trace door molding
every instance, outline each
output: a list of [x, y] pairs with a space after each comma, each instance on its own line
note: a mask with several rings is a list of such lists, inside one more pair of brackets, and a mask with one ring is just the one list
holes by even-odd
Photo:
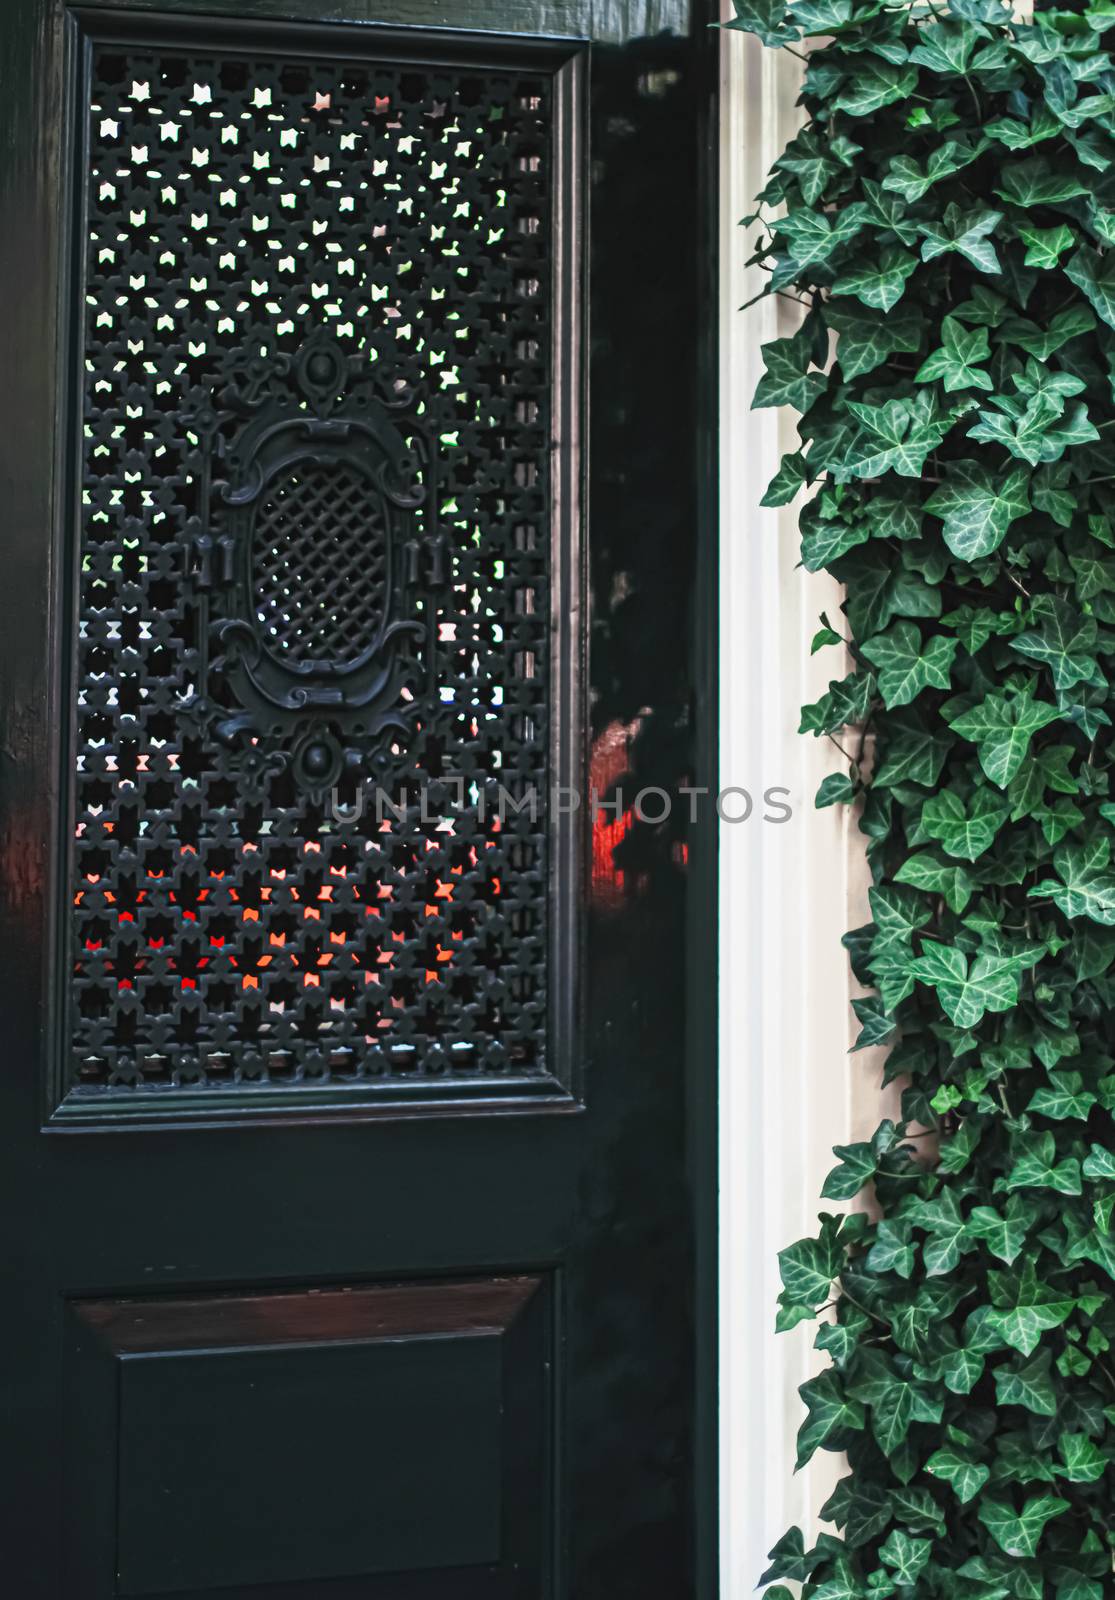
[[[763, 287], [763, 273], [744, 264], [752, 250], [739, 224], [801, 118], [795, 106], [801, 64], [788, 53], [762, 49], [755, 37], [724, 31], [721, 37], [720, 210], [720, 786], [741, 786], [756, 799], [748, 822], [721, 826], [719, 883], [720, 1235], [720, 1563], [722, 1600], [741, 1600], [752, 1593], [772, 1544], [793, 1522], [809, 1529], [839, 1473], [839, 1460], [828, 1453], [794, 1476], [795, 1436], [803, 1414], [796, 1388], [823, 1365], [812, 1349], [813, 1324], [776, 1337], [777, 1251], [813, 1230], [833, 1145], [866, 1135], [879, 1119], [879, 1052], [850, 1055], [853, 988], [840, 939], [845, 931], [866, 921], [866, 876], [860, 837], [845, 807], [815, 811], [812, 800], [821, 779], [841, 766], [831, 742], [797, 735], [798, 711], [845, 671], [834, 649], [809, 656], [820, 611], [836, 614], [841, 592], [829, 575], [807, 573], [798, 565], [797, 508], [762, 509], [757, 502], [795, 436], [793, 413], [750, 407], [763, 368], [759, 345], [793, 330], [793, 305], [771, 297], [740, 311]], [[788, 788], [794, 815], [782, 825], [761, 821], [765, 788]]]

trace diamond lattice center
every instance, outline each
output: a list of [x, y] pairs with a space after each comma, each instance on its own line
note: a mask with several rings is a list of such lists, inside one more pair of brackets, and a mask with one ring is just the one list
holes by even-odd
[[319, 660], [351, 661], [371, 646], [382, 614], [387, 553], [382, 502], [366, 478], [342, 466], [318, 466], [295, 471], [272, 486], [259, 506], [253, 537], [253, 586], [256, 614], [270, 649], [281, 658], [296, 662]]

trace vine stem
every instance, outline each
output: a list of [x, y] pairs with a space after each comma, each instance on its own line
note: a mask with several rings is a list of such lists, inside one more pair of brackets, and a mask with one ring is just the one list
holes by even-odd
[[889, 1328], [889, 1323], [860, 1303], [844, 1286], [841, 1281], [840, 1293], [842, 1298], [846, 1299], [858, 1310], [882, 1326]]

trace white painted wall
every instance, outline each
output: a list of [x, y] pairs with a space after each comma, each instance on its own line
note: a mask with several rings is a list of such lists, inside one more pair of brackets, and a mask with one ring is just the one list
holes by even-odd
[[847, 1054], [856, 1027], [841, 934], [868, 920], [861, 838], [843, 808], [813, 810], [815, 788], [843, 760], [829, 741], [797, 736], [798, 708], [848, 669], [836, 647], [808, 654], [821, 610], [836, 618], [839, 595], [833, 580], [799, 569], [794, 509], [760, 510], [758, 502], [794, 432], [791, 417], [749, 407], [761, 369], [760, 344], [792, 329], [792, 302], [769, 298], [744, 313], [737, 309], [762, 286], [762, 274], [742, 265], [751, 251], [739, 222], [794, 129], [799, 60], [732, 32], [722, 34], [721, 761], [722, 785], [739, 784], [758, 794], [773, 784], [790, 788], [795, 815], [783, 826], [759, 821], [721, 826], [720, 1019], [721, 1564], [723, 1600], [740, 1600], [753, 1591], [769, 1548], [791, 1522], [811, 1526], [839, 1471], [838, 1459], [827, 1454], [795, 1477], [794, 1438], [803, 1414], [796, 1388], [823, 1365], [812, 1350], [814, 1324], [774, 1336], [778, 1249], [812, 1231], [833, 1145], [866, 1135], [879, 1121], [880, 1061]]

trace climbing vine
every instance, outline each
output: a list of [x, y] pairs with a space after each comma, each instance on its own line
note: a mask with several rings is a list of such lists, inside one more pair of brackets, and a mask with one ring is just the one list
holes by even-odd
[[844, 1202], [873, 1185], [873, 1207], [821, 1217], [820, 1233], [781, 1252], [780, 1328], [821, 1316], [815, 1342], [830, 1364], [805, 1386], [799, 1464], [821, 1449], [846, 1452], [850, 1468], [822, 1513], [834, 1528], [809, 1548], [797, 1529], [778, 1542], [766, 1579], [802, 1582], [807, 1600], [920, 1595], [972, 1600], [1096, 1600], [1115, 1593], [1115, 1128], [1115, 728], [1115, 66], [1115, 3], [1043, 7], [1022, 23], [998, 0], [736, 0], [734, 26], [804, 55], [804, 127], [776, 163], [756, 216], [767, 291], [801, 302], [800, 330], [769, 345], [755, 404], [798, 409], [801, 448], [785, 458], [762, 503], [786, 505], [805, 487], [801, 560], [845, 585], [843, 617], [822, 618], [814, 649], [847, 649], [854, 669], [803, 711], [802, 729], [837, 743], [845, 765], [822, 785], [817, 804], [858, 802], [872, 874], [871, 923], [845, 937], [855, 974], [874, 992], [857, 1003], [861, 1046], [888, 1044], [887, 1078], [902, 1083], [902, 1121], [883, 1121], [871, 1141], [840, 1148], [823, 1196]]

